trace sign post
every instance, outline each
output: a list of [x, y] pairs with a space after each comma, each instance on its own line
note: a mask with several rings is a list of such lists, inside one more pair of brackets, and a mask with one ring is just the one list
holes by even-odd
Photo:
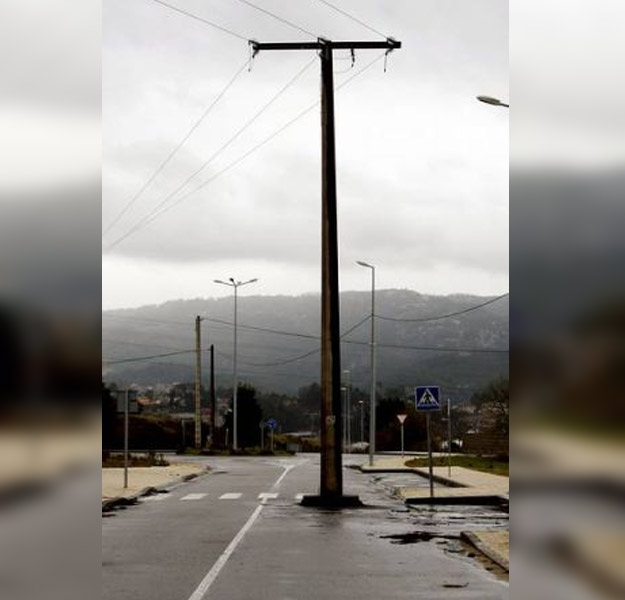
[[270, 430], [270, 450], [273, 454], [274, 448], [274, 431], [277, 427], [277, 422], [275, 418], [271, 418], [267, 420], [266, 424], [267, 426]]
[[400, 423], [401, 429], [401, 452], [402, 460], [404, 457], [404, 423], [408, 415], [404, 414], [398, 414], [397, 417]]
[[416, 410], [426, 412], [427, 444], [429, 472], [430, 497], [434, 498], [433, 473], [433, 465], [431, 445], [430, 424], [430, 411], [440, 410], [440, 390], [438, 386], [419, 386], [415, 388], [415, 402]]
[[124, 411], [124, 485], [124, 489], [128, 488], [128, 467], [129, 459], [128, 455], [129, 439], [129, 390], [125, 390]]
[[451, 416], [451, 400], [452, 399], [448, 398], [447, 410], [448, 422], [448, 477], [451, 478], [451, 454], [452, 450], [451, 447], [452, 443]]
[[128, 488], [129, 447], [129, 414], [138, 414], [140, 410], [138, 402], [138, 394], [136, 389], [126, 389], [124, 390], [117, 390], [116, 394], [117, 406], [117, 413], [123, 413], [124, 417], [124, 489]]

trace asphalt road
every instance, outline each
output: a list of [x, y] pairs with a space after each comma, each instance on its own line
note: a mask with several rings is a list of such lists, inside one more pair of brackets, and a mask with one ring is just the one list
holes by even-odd
[[[350, 468], [344, 468], [344, 492], [359, 495], [367, 508], [332, 511], [301, 507], [297, 495], [317, 492], [319, 476], [319, 457], [313, 454], [284, 458], [200, 458], [214, 469], [209, 475], [171, 488], [169, 492], [116, 512], [102, 521], [102, 599], [107, 600], [291, 600], [394, 599], [413, 598], [482, 600], [508, 598], [508, 583], [485, 568], [485, 564], [472, 557], [457, 538], [459, 529], [482, 519], [494, 524], [501, 517], [472, 507], [468, 515], [455, 506], [453, 515], [443, 509], [409, 509], [389, 496], [389, 479], [372, 477]], [[364, 458], [345, 458], [345, 465]]]

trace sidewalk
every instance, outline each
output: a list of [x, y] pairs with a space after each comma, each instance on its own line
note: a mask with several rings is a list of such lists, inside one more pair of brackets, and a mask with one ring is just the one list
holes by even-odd
[[[503, 501], [509, 499], [509, 477], [495, 475], [466, 468], [453, 466], [451, 470], [451, 478], [447, 467], [433, 467], [434, 480], [441, 485], [435, 487], [435, 496], [439, 498], [477, 498], [482, 497], [486, 498], [499, 497]], [[419, 487], [405, 487], [398, 490], [398, 496], [409, 502], [422, 498], [429, 498], [429, 488]], [[425, 478], [429, 477], [428, 468], [413, 468], [411, 471]]]
[[[435, 496], [439, 498], [482, 497], [501, 497], [503, 501], [509, 499], [509, 478], [462, 467], [452, 466], [450, 478], [448, 467], [433, 467], [434, 481], [440, 485], [435, 485]], [[376, 458], [372, 467], [366, 463], [359, 468], [366, 473], [400, 472], [413, 473], [422, 477], [429, 478], [428, 468], [420, 468], [406, 467], [405, 462], [411, 458], [391, 457]], [[397, 488], [397, 496], [409, 502], [413, 499], [429, 499], [429, 487], [418, 486]]]
[[128, 488], [123, 488], [124, 468], [102, 468], [102, 501], [118, 498], [132, 499], [146, 489], [161, 487], [169, 484], [199, 476], [207, 471], [204, 466], [187, 463], [178, 463], [163, 467], [132, 467], [128, 469]]

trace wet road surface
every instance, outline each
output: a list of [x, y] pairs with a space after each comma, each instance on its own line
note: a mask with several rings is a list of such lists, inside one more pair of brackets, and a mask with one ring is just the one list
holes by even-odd
[[363, 456], [344, 457], [344, 493], [358, 494], [366, 508], [331, 511], [299, 506], [299, 495], [317, 492], [319, 473], [319, 455], [302, 455], [286, 458], [243, 458], [221, 457], [195, 458], [212, 466], [213, 474], [181, 485], [103, 520], [103, 599], [198, 600], [202, 598], [225, 600], [311, 600], [431, 598], [436, 599], [496, 599], [509, 597], [507, 581], [486, 561], [479, 560], [459, 539], [460, 530], [507, 527], [507, 514], [485, 507], [408, 507], [391, 495], [394, 488], [403, 485], [427, 485], [427, 481], [411, 474], [370, 475], [349, 467], [363, 461]]

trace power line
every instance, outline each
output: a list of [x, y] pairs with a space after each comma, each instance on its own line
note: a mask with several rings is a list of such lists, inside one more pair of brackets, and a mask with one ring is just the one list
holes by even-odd
[[371, 26], [354, 16], [340, 8], [332, 4], [326, 0], [318, 0], [318, 1], [343, 15], [364, 27], [370, 31], [382, 37], [387, 38], [387, 36]]
[[188, 183], [202, 171], [218, 156], [228, 147], [247, 129], [284, 93], [312, 66], [316, 59], [313, 58], [292, 78], [251, 118], [198, 168], [189, 176], [173, 191], [164, 197], [154, 209], [147, 215], [141, 219], [128, 231], [107, 247], [107, 251], [111, 250], [125, 239], [137, 231], [141, 229], [157, 218], [162, 214], [178, 204], [188, 197], [192, 193], [200, 188], [195, 189], [176, 200], [168, 206], [163, 206], [185, 188]]
[[102, 338], [102, 344], [122, 345], [126, 345], [144, 347], [157, 348], [174, 351], [183, 350], [183, 348], [163, 345], [154, 343], [146, 342], [143, 343], [112, 339], [108, 338]]
[[[181, 369], [188, 370], [192, 373], [194, 372], [194, 366], [189, 364], [167, 361], [152, 360], [150, 363], [150, 366], [154, 365], [165, 366], [177, 367]], [[110, 364], [110, 359], [103, 358], [102, 361], [105, 363]]]
[[[237, 327], [241, 329], [256, 331], [300, 338], [316, 340], [320, 340], [320, 337], [315, 335], [292, 332], [277, 330], [255, 326], [238, 324]], [[234, 326], [234, 322], [214, 318], [202, 317], [204, 321], [213, 322], [230, 326]]]
[[247, 366], [262, 367], [270, 367], [281, 366], [289, 364], [303, 359], [307, 357], [311, 356], [320, 352], [320, 348], [316, 348], [306, 353], [295, 357], [271, 363], [257, 363], [247, 362], [241, 363]]
[[[505, 354], [509, 354], [509, 349], [474, 348], [448, 347], [413, 346], [405, 345], [382, 343], [376, 342], [376, 347], [379, 347], [404, 350], [433, 351], [440, 352], [465, 353], [472, 353]], [[364, 341], [343, 340], [342, 343], [366, 346], [370, 346], [370, 342]]]
[[314, 38], [318, 37], [317, 35], [286, 19], [261, 7], [254, 4], [248, 0], [238, 0], [238, 1], [255, 9], [256, 10], [268, 15], [281, 22], [301, 32]]
[[[256, 363], [244, 363], [249, 366], [268, 367], [280, 366], [292, 363], [308, 357], [320, 352], [320, 348], [318, 347], [304, 354], [277, 362], [260, 364]], [[345, 337], [370, 319], [370, 315], [369, 315], [350, 328], [341, 335], [341, 338]], [[315, 337], [316, 340], [320, 340], [320, 337]]]
[[[265, 367], [281, 366], [304, 359], [316, 353], [320, 352], [320, 348], [318, 347], [304, 354], [276, 362], [268, 363], [255, 363], [242, 361], [242, 363], [248, 366]], [[341, 335], [341, 337], [347, 336], [348, 334], [352, 332], [370, 319], [370, 314], [350, 328]], [[318, 336], [305, 336], [311, 339], [318, 340], [322, 339]], [[275, 330], [263, 330], [273, 333], [277, 333], [286, 334], [286, 332], [279, 332]], [[288, 334], [291, 335], [299, 335], [297, 334]]]
[[[493, 353], [500, 354], [509, 353], [509, 349], [474, 348], [417, 346], [393, 344], [381, 343], [375, 343], [379, 347], [383, 347], [396, 349], [432, 351], [463, 353]], [[314, 335], [246, 325], [238, 324], [239, 328], [274, 334], [316, 340], [321, 338]], [[104, 316], [115, 318], [127, 319], [139, 321], [152, 322], [159, 324], [171, 324], [188, 326], [189, 324], [175, 321], [161, 321], [157, 320], [126, 317], [105, 314]], [[370, 314], [341, 335], [342, 339], [370, 319]], [[206, 321], [210, 321], [229, 326], [234, 326], [233, 322], [225, 320], [202, 317]], [[346, 340], [342, 340], [342, 343], [367, 346], [371, 343], [367, 341]]]
[[110, 223], [102, 235], [106, 235], [119, 221], [134, 204], [184, 145], [199, 126], [218, 103], [228, 90], [245, 70], [248, 65], [248, 59], [242, 65], [236, 72], [226, 85], [213, 101], [205, 110], [177, 145], [158, 166], [142, 186], [128, 202], [125, 206]]
[[[242, 155], [227, 165], [211, 177], [203, 182], [195, 188], [186, 193], [171, 204], [163, 208], [157, 213], [152, 212], [151, 214], [144, 218], [145, 222], [137, 225], [132, 229], [109, 245], [106, 250], [109, 251], [145, 225], [150, 223], [182, 202], [191, 195], [199, 191], [236, 166], [280, 134], [285, 130], [318, 106], [320, 102], [316, 101], [267, 137]], [[348, 85], [351, 81], [367, 70], [384, 57], [382, 53], [336, 87], [337, 91]]]
[[121, 320], [151, 323], [163, 325], [174, 325], [183, 326], [191, 328], [193, 325], [188, 322], [177, 321], [161, 319], [153, 319], [145, 317], [129, 317], [121, 315], [117, 315], [108, 313], [103, 313], [102, 315], [103, 317]]
[[247, 42], [250, 39], [246, 37], [213, 22], [175, 6], [167, 3], [162, 0], [152, 0], [152, 1], [195, 20], [199, 21], [225, 33], [229, 34], [237, 38]]
[[154, 355], [123, 359], [111, 361], [106, 362], [109, 365], [122, 364], [124, 363], [137, 362], [159, 358], [167, 357], [177, 355], [188, 354], [196, 351], [192, 349], [190, 350], [183, 350], [175, 352], [165, 353]]
[[[432, 347], [422, 346], [410, 346], [394, 344], [381, 343], [377, 343], [376, 346], [380, 347], [403, 350], [433, 351], [438, 352], [467, 353], [472, 353], [507, 354], [510, 350], [504, 349], [469, 348]], [[109, 361], [106, 361], [108, 365], [124, 364], [126, 363], [137, 362], [178, 355], [193, 353], [194, 349], [174, 352]], [[316, 348], [304, 354], [280, 361], [271, 363], [253, 363], [249, 362], [243, 363], [249, 366], [264, 367], [269, 367], [285, 365], [305, 358], [319, 352], [320, 348]], [[356, 345], [369, 346], [371, 342], [344, 340], [341, 343]], [[205, 348], [202, 352], [209, 352]]]
[[370, 320], [371, 316], [372, 315], [367, 315], [367, 316], [353, 326], [343, 333], [341, 334], [341, 338], [345, 337], [351, 333], [366, 322]]
[[437, 316], [432, 317], [408, 319], [376, 315], [374, 316], [378, 319], [396, 322], [427, 322], [445, 319], [451, 317], [465, 314], [489, 305], [510, 295], [509, 292], [503, 294], [480, 304], [458, 311]]
[[[317, 341], [320, 340], [320, 336], [316, 336], [253, 326], [238, 325], [239, 328], [286, 336], [309, 339]], [[137, 362], [143, 360], [149, 360], [179, 354], [186, 354], [195, 350], [181, 350], [176, 352], [141, 357], [137, 357], [110, 362], [107, 364], [120, 364], [128, 362]], [[277, 366], [280, 364], [286, 364], [304, 358], [320, 350], [316, 347], [314, 350], [303, 355], [274, 364], [265, 364], [245, 363], [251, 366]], [[187, 326], [189, 324], [175, 321], [161, 321], [149, 319], [137, 319], [121, 317], [114, 315], [104, 315], [110, 317], [140, 321], [153, 322], [160, 324], [170, 324], [183, 325]], [[346, 336], [370, 319], [370, 314], [343, 333], [342, 337]], [[231, 326], [235, 325], [233, 323], [225, 320], [202, 317], [203, 320]], [[202, 352], [210, 352], [207, 348]], [[224, 354], [217, 351], [217, 354]]]
[[[191, 195], [199, 191], [216, 179], [237, 165], [276, 137], [300, 119], [317, 107], [321, 101], [316, 101], [299, 113], [263, 140], [254, 146], [238, 158], [233, 161], [217, 173], [194, 189], [188, 192], [174, 203], [161, 211], [158, 216], [184, 200]], [[340, 90], [384, 57], [382, 53], [336, 87], [336, 91]]]

